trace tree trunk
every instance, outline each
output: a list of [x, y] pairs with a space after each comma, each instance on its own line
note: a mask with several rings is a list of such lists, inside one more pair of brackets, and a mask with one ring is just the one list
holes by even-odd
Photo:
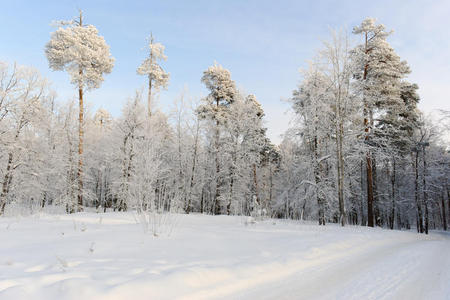
[[395, 157], [393, 157], [392, 162], [392, 172], [391, 179], [392, 203], [390, 221], [390, 229], [394, 229], [395, 217], [395, 209], [396, 203], [395, 198], [396, 196], [395, 192], [396, 178], [396, 164]]
[[[346, 216], [344, 198], [344, 191], [343, 193], [344, 185], [344, 164], [342, 144], [343, 134], [342, 123], [339, 116], [338, 118], [339, 126], [336, 134], [337, 140], [336, 139], [337, 145], [337, 159], [338, 193], [339, 204], [340, 220], [341, 225], [345, 227]], [[340, 108], [337, 109], [340, 110]]]
[[[83, 170], [83, 144], [84, 132], [83, 128], [84, 118], [83, 91], [81, 84], [79, 87], [79, 133], [78, 156], [78, 167], [77, 174], [78, 184], [77, 205], [78, 203], [77, 211], [83, 211], [83, 179], [82, 177], [83, 173], [82, 168]], [[82, 75], [82, 70], [80, 69], [78, 74]]]
[[425, 233], [428, 234], [429, 228], [429, 219], [428, 200], [428, 195], [426, 179], [427, 173], [426, 153], [425, 152], [425, 144], [423, 147], [423, 194], [423, 198], [425, 209]]
[[200, 213], [203, 214], [204, 212], [204, 185], [202, 188], [201, 194], [200, 209]]
[[417, 229], [419, 233], [423, 233], [423, 223], [422, 210], [422, 206], [419, 197], [419, 183], [418, 164], [418, 152], [416, 152], [415, 162], [414, 166], [415, 170], [415, 198], [417, 209]]
[[[77, 172], [78, 186], [78, 191], [77, 198], [78, 200], [77, 211], [83, 211], [83, 179], [82, 177], [83, 173], [82, 168], [83, 170], [83, 142], [84, 132], [83, 128], [84, 118], [84, 114], [83, 91], [83, 83], [79, 83], [79, 90], [78, 88], [79, 94], [79, 133], [78, 156], [78, 168]], [[80, 9], [79, 27], [83, 27], [82, 20], [82, 13]], [[83, 76], [83, 71], [80, 65], [79, 67], [79, 74], [81, 79]]]
[[[148, 84], [148, 117], [150, 118], [152, 113], [151, 110], [151, 106], [152, 88], [152, 78], [150, 74], [148, 76], [149, 83]], [[153, 64], [153, 50], [151, 46], [150, 48], [150, 66], [154, 65]], [[150, 45], [153, 45], [153, 41], [154, 41], [152, 34], [150, 36]]]
[[77, 168], [75, 160], [75, 154], [74, 156], [75, 151], [73, 151], [72, 142], [70, 137], [68, 133], [67, 135], [69, 147], [68, 159], [69, 161], [69, 169], [67, 172], [68, 184], [67, 195], [70, 200], [70, 203], [66, 203], [66, 212], [69, 213], [74, 213], [75, 211], [75, 201], [77, 193], [76, 190], [79, 188], [75, 187], [77, 179], [76, 176], [76, 168]]
[[[221, 214], [220, 199], [220, 192], [221, 184], [220, 171], [219, 150], [219, 140], [220, 136], [219, 127], [219, 122], [217, 119], [216, 123], [215, 138], [215, 157], [216, 173], [215, 184], [216, 186], [214, 198], [214, 214], [217, 215]], [[217, 101], [217, 106], [219, 106], [218, 102]]]
[[[368, 222], [367, 223], [369, 227], [374, 227], [373, 204], [374, 200], [373, 187], [372, 164], [372, 156], [370, 151], [367, 151], [366, 156], [366, 171], [367, 193], [367, 204], [368, 214], [367, 213]], [[365, 134], [365, 142], [369, 141], [369, 122], [368, 118], [369, 114], [369, 108], [366, 98], [365, 100], [365, 95], [363, 95], [364, 111], [363, 110], [364, 116], [364, 121], [363, 119], [365, 130], [364, 128]], [[368, 35], [366, 31], [365, 36], [365, 53], [367, 56], [370, 51], [368, 47]], [[364, 81], [367, 80], [367, 77], [369, 65], [367, 63], [364, 67], [363, 78]]]
[[377, 186], [378, 181], [377, 164], [376, 162], [377, 160], [373, 152], [372, 154], [372, 176], [373, 198], [374, 220], [374, 225], [381, 227], [382, 227], [382, 218], [380, 198], [378, 194], [378, 184]]
[[260, 201], [258, 189], [258, 184], [257, 175], [256, 164], [253, 164], [253, 178], [255, 190], [255, 199], [258, 204], [261, 204]]
[[227, 207], [227, 215], [230, 215], [231, 213], [231, 208], [233, 196], [234, 179], [235, 175], [235, 171], [237, 160], [237, 144], [238, 140], [236, 138], [236, 142], [234, 145], [234, 152], [232, 155], [232, 164], [230, 168], [230, 175], [229, 173], [230, 179], [230, 190], [228, 202]]
[[444, 196], [444, 192], [442, 192], [441, 195], [442, 212], [443, 226], [444, 231], [448, 230], [447, 229], [447, 222], [445, 206]]
[[148, 93], [148, 117], [150, 118], [152, 113], [151, 112], [151, 105], [152, 89], [152, 80], [150, 74], [149, 76]]
[[314, 166], [314, 172], [316, 188], [316, 196], [318, 204], [318, 213], [319, 225], [325, 225], [325, 201], [324, 196], [319, 186], [320, 186], [321, 180], [320, 174], [321, 170], [320, 163], [318, 159], [317, 147], [318, 145], [317, 138], [315, 138], [314, 141], [315, 146], [314, 153], [315, 158], [314, 156], [315, 161]]
[[127, 201], [130, 182], [132, 173], [133, 165], [134, 149], [133, 151], [134, 137], [135, 136], [131, 135], [131, 139], [130, 148], [128, 155], [128, 162], [125, 173], [125, 187], [126, 189], [124, 194], [127, 198], [122, 197], [118, 209], [120, 211], [126, 211], [127, 209]]
[[231, 209], [233, 193], [234, 180], [234, 176], [233, 171], [230, 171], [230, 193], [228, 202], [227, 207], [227, 215], [230, 215], [231, 213]]
[[191, 201], [192, 196], [192, 192], [194, 184], [194, 180], [195, 172], [197, 157], [198, 140], [199, 130], [199, 124], [197, 120], [196, 131], [196, 133], [194, 143], [194, 149], [191, 174], [190, 182], [190, 186], [188, 198], [188, 202], [185, 209], [187, 214], [189, 214], [191, 209], [191, 205], [192, 199]]
[[366, 226], [366, 220], [364, 212], [364, 168], [364, 163], [361, 159], [360, 166], [360, 187], [361, 191], [360, 196], [360, 209], [361, 221], [360, 225], [362, 226]]
[[2, 185], [2, 190], [0, 196], [0, 215], [3, 215], [6, 204], [7, 196], [9, 192], [9, 187], [12, 180], [12, 171], [13, 153], [10, 152], [8, 155], [8, 160], [5, 174], [4, 179]]
[[371, 155], [369, 151], [366, 156], [366, 172], [367, 192], [367, 207], [368, 211], [367, 215], [368, 221], [368, 226], [370, 227], [374, 227], [373, 203], [373, 187], [372, 182], [373, 184], [372, 175], [372, 166]]
[[448, 218], [450, 218], [450, 191], [449, 186], [447, 181], [446, 180], [446, 184], [447, 200], [448, 204], [447, 202], [448, 215], [447, 213]]
[[272, 165], [270, 161], [269, 162], [269, 194], [269, 205], [271, 205], [273, 196], [273, 174]]

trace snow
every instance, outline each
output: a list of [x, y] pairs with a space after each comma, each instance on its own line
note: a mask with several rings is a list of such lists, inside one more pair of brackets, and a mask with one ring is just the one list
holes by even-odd
[[249, 225], [245, 217], [190, 215], [172, 215], [166, 225], [174, 230], [156, 237], [143, 231], [136, 214], [130, 213], [81, 213], [70, 215], [56, 215], [42, 214], [19, 218], [4, 217], [0, 219], [0, 299], [245, 299], [450, 299], [450, 235], [442, 232], [432, 232], [429, 236], [419, 235], [414, 232], [394, 231], [353, 226], [341, 227], [334, 225], [322, 227], [309, 223], [280, 220], [268, 220]]

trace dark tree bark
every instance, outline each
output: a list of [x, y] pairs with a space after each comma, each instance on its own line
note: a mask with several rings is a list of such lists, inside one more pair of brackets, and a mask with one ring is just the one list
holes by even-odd
[[419, 195], [419, 183], [418, 162], [418, 153], [416, 150], [415, 163], [413, 164], [415, 171], [415, 198], [417, 209], [417, 229], [419, 233], [423, 233], [424, 232], [423, 221], [422, 211], [422, 207]]
[[429, 228], [429, 218], [428, 199], [428, 195], [426, 178], [427, 174], [427, 169], [426, 154], [425, 149], [426, 145], [424, 143], [423, 148], [423, 153], [422, 151], [423, 157], [423, 198], [425, 209], [425, 233], [428, 234]]
[[394, 229], [395, 218], [395, 214], [396, 200], [395, 201], [396, 193], [396, 161], [394, 156], [392, 159], [392, 165], [391, 184], [391, 189], [392, 195], [391, 193], [392, 200], [392, 204], [390, 218], [390, 229]]
[[444, 193], [442, 192], [441, 196], [442, 212], [443, 226], [443, 228], [446, 232], [447, 228], [447, 219], [446, 214], [444, 197]]

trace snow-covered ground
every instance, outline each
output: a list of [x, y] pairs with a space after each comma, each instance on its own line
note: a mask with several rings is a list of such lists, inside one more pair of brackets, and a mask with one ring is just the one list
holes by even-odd
[[246, 219], [241, 217], [190, 215], [174, 215], [167, 224], [176, 226], [169, 237], [166, 232], [157, 237], [144, 231], [133, 213], [82, 213], [71, 215], [50, 215], [44, 214], [23, 218], [0, 218], [0, 299], [279, 299], [450, 299], [450, 235], [435, 232], [427, 236], [409, 232], [402, 232], [349, 226], [344, 228], [332, 225], [321, 227], [312, 224], [289, 221], [272, 220], [246, 225]]

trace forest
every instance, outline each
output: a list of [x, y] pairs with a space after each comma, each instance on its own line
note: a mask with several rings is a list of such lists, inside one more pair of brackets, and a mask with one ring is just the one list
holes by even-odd
[[307, 68], [301, 70], [289, 100], [295, 117], [279, 145], [273, 144], [267, 136], [263, 108], [255, 95], [241, 91], [232, 76], [232, 71], [215, 62], [198, 76], [208, 93], [201, 99], [191, 99], [187, 92], [181, 92], [169, 114], [154, 108], [154, 98], [171, 84], [169, 70], [164, 69], [165, 47], [156, 40], [165, 38], [149, 36], [146, 51], [147, 55], [140, 66], [133, 66], [138, 74], [148, 79], [148, 86], [130, 94], [120, 116], [114, 117], [106, 110], [89, 111], [86, 107], [90, 90], [101, 89], [101, 84], [114, 69], [114, 61], [107, 43], [95, 26], [84, 24], [81, 12], [79, 18], [68, 22], [61, 22], [50, 38], [43, 53], [51, 70], [68, 73], [77, 96], [74, 100], [59, 99], [51, 85], [36, 69], [13, 62], [0, 62], [0, 215], [28, 214], [51, 208], [70, 214], [90, 209], [98, 212], [117, 211], [134, 211], [140, 215], [179, 213], [190, 214], [231, 215], [315, 221], [320, 224], [335, 223], [394, 229], [413, 229], [422, 234], [434, 229], [446, 230], [450, 219], [450, 150], [449, 145], [450, 111], [442, 111], [437, 119], [429, 118], [418, 109], [420, 87], [407, 79], [412, 70], [389, 43], [390, 30], [372, 18], [365, 19], [348, 34], [343, 29], [332, 30], [328, 39], [310, 60]]

